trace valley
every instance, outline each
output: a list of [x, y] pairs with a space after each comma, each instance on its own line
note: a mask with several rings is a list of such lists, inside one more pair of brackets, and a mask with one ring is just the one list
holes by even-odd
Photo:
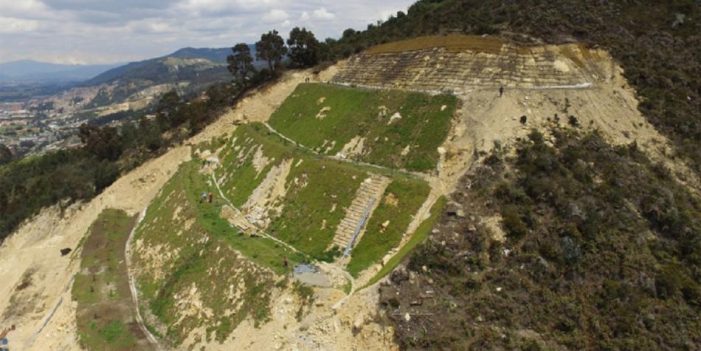
[[[227, 81], [226, 57], [230, 49], [205, 49], [185, 48], [163, 57], [120, 65], [89, 67], [82, 69], [91, 75], [64, 81], [53, 82], [43, 76], [51, 73], [33, 73], [42, 80], [0, 82], [0, 143], [6, 146], [18, 158], [25, 155], [78, 147], [81, 143], [77, 136], [78, 130], [82, 124], [118, 126], [127, 121], [135, 121], [143, 117], [154, 118], [154, 109], [161, 96], [172, 90], [181, 95], [196, 95], [211, 85]], [[1, 92], [7, 91], [7, 97]]]

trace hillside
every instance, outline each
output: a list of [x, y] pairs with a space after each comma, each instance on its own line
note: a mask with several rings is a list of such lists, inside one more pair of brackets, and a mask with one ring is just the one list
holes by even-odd
[[[418, 2], [406, 13], [362, 32], [348, 31], [331, 49], [349, 53], [348, 58], [326, 67], [284, 72], [278, 80], [249, 91], [229, 109], [228, 90], [215, 90], [199, 101], [172, 101], [154, 123], [172, 123], [173, 130], [154, 135], [182, 133], [159, 157], [140, 165], [85, 202], [48, 208], [23, 224], [0, 248], [0, 309], [3, 322], [17, 324], [12, 341], [24, 349], [351, 350], [695, 350], [701, 343], [701, 183], [695, 151], [696, 61], [688, 62], [652, 50], [697, 42], [695, 10], [684, 3], [654, 4], [654, 14], [625, 2], [488, 2], [446, 0]], [[151, 62], [148, 67], [180, 67], [188, 74], [210, 59], [189, 57], [189, 51]], [[103, 171], [64, 170], [99, 179]], [[698, 57], [691, 47], [678, 48], [686, 60]], [[679, 10], [689, 14], [680, 21], [666, 21]], [[207, 126], [215, 111], [224, 113]], [[143, 120], [143, 135], [153, 126]]]
[[701, 20], [701, 9], [696, 1], [690, 0], [667, 2], [643, 1], [613, 1], [585, 2], [574, 0], [546, 2], [535, 0], [517, 1], [445, 0], [423, 0], [415, 3], [405, 12], [399, 13], [380, 25], [370, 25], [366, 31], [346, 31], [336, 45], [335, 50], [348, 55], [375, 45], [423, 35], [438, 35], [457, 33], [478, 35], [497, 34], [525, 43], [544, 43], [557, 44], [577, 42], [604, 48], [620, 63], [627, 80], [640, 96], [642, 113], [657, 129], [675, 144], [675, 154], [688, 159], [693, 169], [701, 170], [701, 136], [701, 80], [699, 74]]
[[[97, 93], [92, 97], [88, 106], [93, 108], [111, 105], [151, 97], [159, 96], [167, 91], [175, 89], [182, 95], [188, 95], [200, 92], [212, 85], [230, 80], [230, 74], [226, 67], [226, 57], [231, 54], [231, 48], [183, 48], [171, 54], [156, 58], [131, 63], [111, 69], [80, 84], [79, 89], [97, 88]], [[263, 66], [262, 62], [257, 61], [253, 63], [258, 67]], [[255, 55], [254, 47], [251, 52]]]

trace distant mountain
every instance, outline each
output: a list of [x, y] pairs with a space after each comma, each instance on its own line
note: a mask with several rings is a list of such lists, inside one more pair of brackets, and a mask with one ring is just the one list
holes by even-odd
[[[79, 84], [85, 87], [105, 85], [112, 86], [108, 88], [102, 88], [100, 93], [88, 106], [95, 107], [122, 102], [134, 96], [141, 96], [165, 89], [177, 89], [179, 93], [184, 94], [196, 93], [215, 83], [232, 80], [227, 68], [226, 58], [231, 52], [231, 48], [191, 48], [187, 47], [164, 56], [131, 63], [113, 68]], [[256, 54], [252, 46], [252, 54]]]
[[[206, 81], [215, 77], [229, 79], [226, 67], [228, 57], [231, 53], [231, 48], [194, 48], [188, 47], [176, 51], [168, 55], [156, 58], [130, 63], [107, 71], [86, 82], [85, 85], [93, 85], [111, 83], [119, 80], [124, 81], [133, 80], [150, 81], [156, 84], [171, 83], [179, 81], [188, 81], [193, 79], [201, 81]], [[253, 62], [259, 68], [264, 67], [263, 61]], [[255, 58], [255, 46], [250, 44], [251, 53]]]
[[[0, 91], [0, 100], [13, 101], [20, 99], [25, 99], [38, 93], [37, 88], [50, 87], [52, 92], [74, 88], [82, 88], [99, 87], [99, 94], [86, 105], [91, 108], [123, 102], [130, 99], [138, 99], [160, 93], [164, 90], [177, 89], [180, 94], [196, 94], [214, 83], [230, 81], [231, 76], [227, 69], [226, 59], [231, 53], [231, 48], [195, 48], [187, 47], [164, 56], [121, 65], [93, 65], [89, 66], [71, 65], [60, 65], [31, 61], [22, 61], [0, 64], [0, 87], [5, 87], [5, 92]], [[253, 62], [259, 68], [265, 67], [265, 62]], [[255, 55], [255, 47], [251, 45], [251, 54]]]
[[[222, 64], [227, 62], [227, 58], [232, 52], [230, 48], [195, 48], [187, 47], [179, 50], [167, 56], [171, 57], [182, 58], [204, 58], [217, 63], [222, 63]], [[251, 49], [254, 50], [254, 47]]]
[[169, 56], [165, 57], [130, 63], [126, 65], [115, 68], [105, 72], [84, 83], [86, 85], [94, 85], [133, 81], [149, 82], [155, 84], [174, 83], [180, 81], [189, 81], [195, 79], [209, 79], [204, 76], [219, 75], [227, 75], [228, 71], [223, 63], [215, 62], [205, 58], [183, 58]]
[[26, 83], [37, 82], [49, 82], [53, 83], [62, 82], [67, 82], [84, 81], [119, 65], [118, 64], [102, 65], [68, 65], [47, 63], [30, 60], [21, 60], [0, 64], [0, 81], [7, 82], [22, 82]]

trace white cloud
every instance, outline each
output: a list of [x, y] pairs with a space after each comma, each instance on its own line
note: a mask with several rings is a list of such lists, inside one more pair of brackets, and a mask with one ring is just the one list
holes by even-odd
[[267, 13], [263, 16], [263, 20], [268, 23], [279, 22], [287, 20], [290, 16], [289, 15], [286, 11], [279, 9], [272, 9]]
[[264, 9], [265, 10], [278, 3], [278, 0], [185, 0], [176, 4], [173, 8], [190, 13], [203, 14], [210, 14], [226, 12], [246, 12]]
[[43, 2], [36, 0], [0, 0], [0, 13], [3, 13], [5, 15], [12, 15], [32, 17], [33, 16], [42, 14], [48, 10], [48, 8]]
[[321, 40], [329, 37], [338, 38], [346, 28], [364, 29], [368, 24], [399, 10], [405, 11], [415, 0], [359, 0], [347, 1], [325, 0], [173, 0], [0, 0], [0, 62], [28, 58], [58, 62], [77, 62], [98, 63], [131, 61], [160, 56], [184, 47], [229, 47], [239, 42], [252, 43], [260, 39], [260, 34], [277, 28], [284, 37], [293, 26], [307, 27]]
[[314, 10], [313, 13], [314, 18], [319, 19], [328, 20], [333, 19], [335, 18], [335, 14], [328, 11], [325, 7], [321, 7], [321, 8]]
[[144, 20], [141, 20], [129, 22], [126, 27], [133, 33], [146, 33], [153, 34], [174, 33], [178, 33], [178, 28], [174, 27], [168, 20], [160, 19], [148, 19]]
[[0, 17], [0, 33], [6, 34], [10, 34], [28, 32], [36, 31], [39, 27], [39, 22], [34, 20], [28, 20], [9, 17]]

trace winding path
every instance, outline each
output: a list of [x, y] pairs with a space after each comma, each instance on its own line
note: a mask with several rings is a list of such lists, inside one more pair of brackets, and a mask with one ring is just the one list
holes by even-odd
[[268, 123], [263, 123], [270, 132], [302, 149], [312, 153], [315, 155], [328, 159], [353, 164], [359, 166], [374, 168], [380, 170], [391, 173], [399, 173], [414, 176], [427, 181], [431, 181], [433, 177], [427, 174], [418, 172], [414, 172], [400, 169], [396, 169], [379, 165], [360, 161], [353, 160], [338, 156], [322, 154], [314, 150], [291, 139], [278, 131]]
[[[240, 209], [233, 205], [233, 204], [223, 192], [219, 185], [213, 171], [211, 177], [212, 181], [217, 189], [218, 192], [221, 198], [225, 200], [228, 206], [233, 210], [239, 213], [241, 213]], [[287, 243], [276, 238], [262, 231], [257, 231], [256, 234], [280, 244], [293, 251], [307, 256], [307, 255]], [[238, 230], [243, 231], [243, 228], [237, 228]], [[251, 227], [255, 227], [254, 225], [249, 223]]]
[[132, 274], [131, 269], [131, 259], [130, 261], [131, 254], [130, 249], [132, 240], [136, 231], [146, 215], [147, 208], [140, 212], [137, 221], [131, 231], [127, 240], [125, 247], [125, 258], [127, 269], [127, 275], [135, 311], [136, 320], [140, 328], [149, 341], [157, 351], [163, 350], [159, 343], [157, 338], [149, 331], [144, 322], [140, 312], [138, 297], [138, 292], [136, 286], [135, 279]]

